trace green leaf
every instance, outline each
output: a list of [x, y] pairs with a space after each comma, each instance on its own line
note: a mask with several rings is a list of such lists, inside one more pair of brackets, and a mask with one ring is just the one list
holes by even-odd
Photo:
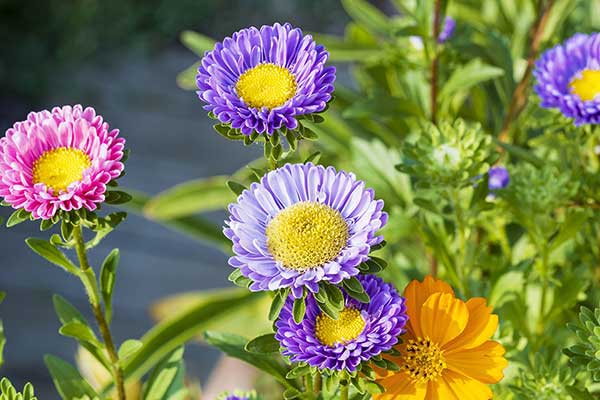
[[300, 297], [295, 299], [293, 305], [293, 316], [294, 320], [297, 324], [301, 323], [304, 317], [306, 310], [306, 306], [305, 299], [304, 297]]
[[99, 396], [90, 385], [84, 379], [75, 368], [68, 363], [57, 357], [46, 355], [44, 358], [45, 363], [51, 374], [56, 388], [63, 399], [75, 399], [87, 396], [91, 399], [95, 399]]
[[212, 50], [215, 44], [215, 41], [209, 37], [193, 31], [186, 30], [181, 33], [180, 38], [182, 44], [195, 53], [199, 56], [203, 58], [205, 51]]
[[214, 332], [209, 331], [205, 333], [205, 338], [208, 343], [218, 348], [226, 354], [232, 357], [237, 358], [250, 364], [274, 377], [279, 382], [284, 385], [287, 389], [291, 388], [298, 389], [296, 382], [291, 380], [286, 379], [287, 370], [280, 361], [280, 357], [271, 355], [250, 353], [245, 350], [245, 346], [247, 341], [244, 337], [236, 335]]
[[111, 190], [106, 193], [105, 199], [105, 203], [109, 204], [114, 205], [124, 204], [132, 200], [132, 196], [129, 194], [123, 191], [115, 190]]
[[315, 164], [317, 164], [321, 156], [321, 152], [317, 151], [308, 156], [304, 162], [305, 164], [311, 162]]
[[391, 119], [405, 117], [411, 117], [424, 118], [425, 116], [421, 107], [409, 98], [392, 97], [384, 94], [377, 93], [375, 96], [362, 100], [355, 101], [348, 107], [344, 109], [342, 116], [349, 119], [363, 119], [361, 118], [371, 119], [375, 114], [378, 118]]
[[257, 337], [248, 342], [245, 347], [245, 350], [252, 353], [265, 354], [278, 353], [280, 348], [280, 344], [275, 338], [275, 334], [272, 333], [263, 335]]
[[125, 340], [121, 345], [118, 350], [118, 356], [119, 360], [125, 360], [130, 357], [138, 351], [143, 345], [141, 341], [133, 339]]
[[31, 383], [26, 383], [23, 389], [22, 393], [18, 393], [17, 391], [10, 381], [6, 378], [2, 378], [0, 381], [0, 400], [38, 400], [34, 393], [34, 389]]
[[364, 0], [342, 0], [342, 5], [351, 18], [371, 32], [386, 35], [391, 32], [391, 23], [384, 13], [379, 10], [368, 2]]
[[62, 252], [49, 242], [42, 239], [34, 238], [28, 238], [26, 241], [27, 245], [36, 253], [48, 261], [62, 268], [66, 271], [71, 273], [77, 275], [79, 270]]
[[279, 290], [275, 295], [272, 301], [268, 316], [269, 321], [274, 321], [278, 317], [281, 310], [285, 304], [285, 300], [286, 301], [289, 294], [289, 288], [284, 290]]
[[77, 321], [89, 325], [88, 321], [85, 318], [75, 307], [60, 295], [55, 294], [52, 299], [55, 311], [62, 325], [75, 321]]
[[167, 393], [182, 369], [184, 368], [183, 361], [184, 347], [179, 347], [171, 353], [166, 356], [162, 361], [158, 363], [151, 374], [144, 391], [144, 400], [160, 400], [167, 399]]
[[100, 346], [100, 345], [93, 331], [87, 324], [77, 321], [66, 322], [59, 330], [59, 333], [64, 336], [75, 338], [77, 341], [89, 343], [95, 346]]
[[561, 245], [570, 239], [574, 238], [588, 219], [588, 214], [584, 211], [575, 211], [570, 213], [566, 216], [565, 221], [561, 226], [560, 230], [557, 236], [551, 241], [550, 246], [550, 251], [557, 249]]
[[227, 180], [227, 185], [234, 194], [238, 195], [238, 196], [242, 194], [243, 191], [247, 189], [245, 186], [237, 182], [229, 180], [228, 182]]
[[23, 209], [20, 209], [13, 212], [8, 219], [5, 225], [9, 228], [19, 224], [25, 221], [30, 219], [31, 214]]
[[3, 355], [4, 348], [6, 344], [6, 339], [2, 320], [0, 320], [0, 366], [2, 366], [4, 362]]
[[221, 176], [217, 176], [209, 178], [191, 181], [178, 185], [159, 194], [148, 202], [144, 208], [144, 214], [152, 219], [163, 220], [192, 215], [198, 213], [225, 209], [230, 202], [235, 201], [235, 197], [226, 185], [227, 177]]
[[302, 395], [302, 393], [298, 390], [294, 388], [289, 388], [285, 390], [283, 394], [283, 398], [286, 400], [290, 400], [300, 398]]
[[119, 249], [113, 249], [106, 258], [102, 264], [100, 276], [100, 287], [105, 309], [105, 315], [108, 322], [112, 321], [112, 296], [116, 278], [116, 274], [120, 256]]
[[184, 70], [179, 73], [176, 78], [176, 82], [179, 87], [185, 90], [197, 90], [196, 77], [198, 73], [198, 69], [202, 63], [196, 62]]
[[440, 93], [440, 99], [448, 98], [460, 91], [465, 91], [478, 84], [504, 75], [504, 71], [500, 68], [483, 63], [480, 59], [475, 59], [460, 67], [455, 68], [448, 80], [444, 85]]

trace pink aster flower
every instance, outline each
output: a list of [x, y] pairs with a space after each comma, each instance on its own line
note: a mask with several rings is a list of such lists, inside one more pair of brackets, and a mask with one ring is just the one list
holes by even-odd
[[118, 137], [119, 131], [111, 128], [91, 107], [84, 108], [80, 105], [71, 106], [55, 107], [51, 111], [31, 112], [25, 121], [15, 123], [0, 140], [0, 196], [15, 209], [23, 209], [30, 212], [35, 219], [50, 219], [60, 210], [69, 211], [83, 208], [92, 211], [105, 199], [106, 185], [121, 175], [124, 167], [121, 161], [124, 154], [125, 139]]

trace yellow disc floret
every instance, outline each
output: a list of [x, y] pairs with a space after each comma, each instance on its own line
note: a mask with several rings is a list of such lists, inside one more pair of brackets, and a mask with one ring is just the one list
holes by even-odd
[[297, 84], [294, 76], [287, 68], [271, 63], [264, 63], [250, 69], [243, 73], [239, 78], [236, 84], [236, 89], [238, 94], [248, 106], [261, 109], [260, 108], [264, 107], [271, 109], [278, 107], [284, 104], [296, 94], [296, 90]]
[[439, 348], [437, 344], [433, 343], [428, 339], [416, 339], [418, 340], [409, 339], [406, 347], [405, 354], [403, 354], [404, 368], [406, 372], [413, 380], [425, 383], [435, 379], [441, 375], [443, 370], [446, 369], [446, 363], [442, 352]]
[[317, 317], [315, 325], [315, 334], [318, 340], [323, 344], [330, 347], [337, 343], [343, 344], [355, 339], [361, 334], [364, 329], [366, 324], [359, 310], [352, 308], [345, 308], [340, 312], [337, 320], [332, 319], [327, 315], [322, 313]]
[[267, 246], [274, 258], [288, 268], [301, 271], [320, 266], [335, 259], [346, 245], [349, 235], [348, 225], [343, 217], [339, 212], [324, 204], [313, 202], [299, 202], [279, 212], [268, 225], [266, 229]]
[[572, 93], [576, 94], [582, 101], [589, 101], [594, 100], [595, 97], [600, 94], [600, 70], [592, 70], [586, 69], [581, 72], [579, 76], [577, 76], [571, 81], [570, 85]]
[[43, 183], [57, 194], [62, 191], [66, 190], [69, 185], [74, 182], [82, 179], [83, 173], [91, 164], [91, 160], [82, 150], [66, 147], [60, 147], [45, 152], [33, 163], [33, 184]]

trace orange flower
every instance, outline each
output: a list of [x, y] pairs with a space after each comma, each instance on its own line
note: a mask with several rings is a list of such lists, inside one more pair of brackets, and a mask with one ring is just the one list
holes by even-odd
[[491, 307], [487, 307], [485, 298], [473, 298], [465, 302], [456, 298], [451, 287], [444, 282], [427, 276], [422, 283], [414, 280], [406, 288], [404, 293], [409, 319], [407, 326], [407, 333], [402, 337], [403, 343], [395, 347], [402, 355], [389, 358], [401, 367], [398, 372], [394, 372], [378, 369], [378, 382], [386, 389], [385, 393], [373, 397], [377, 400], [487, 400], [493, 397], [493, 393], [487, 385], [499, 382], [503, 377], [503, 370], [508, 364], [503, 356], [505, 351], [501, 344], [490, 339], [496, 330], [498, 323], [498, 316], [491, 313]]

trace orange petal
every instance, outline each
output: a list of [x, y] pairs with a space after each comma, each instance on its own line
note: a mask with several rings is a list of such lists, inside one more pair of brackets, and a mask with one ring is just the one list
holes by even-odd
[[439, 377], [439, 378], [428, 383], [427, 394], [424, 400], [463, 400], [456, 397], [451, 389], [443, 378], [444, 377]]
[[428, 338], [441, 347], [451, 340], [455, 338], [463, 331], [467, 324], [469, 317], [469, 312], [465, 303], [461, 300], [455, 298], [453, 294], [437, 292], [431, 295], [423, 305], [421, 310], [420, 321], [420, 327], [424, 338]]
[[455, 294], [454, 293], [453, 289], [446, 283], [440, 280], [437, 280], [427, 275], [422, 283], [416, 280], [411, 281], [405, 289], [404, 294], [407, 311], [409, 317], [407, 329], [413, 332], [415, 336], [420, 337], [422, 336], [419, 324], [421, 307], [429, 297], [431, 294], [439, 292]]
[[486, 306], [486, 300], [483, 298], [471, 298], [466, 304], [469, 311], [469, 319], [467, 325], [461, 335], [450, 342], [445, 346], [445, 349], [472, 348], [479, 346], [491, 338], [496, 330], [498, 325], [498, 316], [491, 313], [492, 308]]
[[415, 383], [403, 370], [392, 375], [377, 381], [386, 389], [385, 393], [373, 395], [373, 400], [424, 400], [426, 392], [426, 384], [420, 383]]
[[505, 351], [502, 345], [495, 341], [490, 340], [475, 348], [456, 350], [444, 353], [448, 369], [485, 383], [490, 384], [499, 382], [504, 377], [503, 371], [508, 364], [507, 360], [503, 357]]
[[490, 388], [483, 383], [449, 370], [445, 370], [442, 378], [454, 394], [457, 399], [464, 400], [488, 400], [492, 398], [493, 394]]

